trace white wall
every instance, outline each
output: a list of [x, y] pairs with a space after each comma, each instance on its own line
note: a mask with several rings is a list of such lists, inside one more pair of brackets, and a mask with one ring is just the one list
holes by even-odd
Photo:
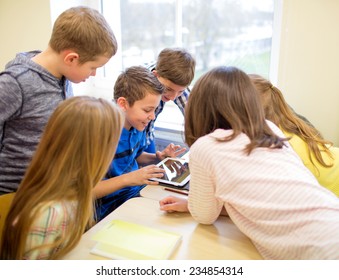
[[338, 28], [339, 24], [339, 0], [283, 0], [282, 29], [278, 73], [278, 86], [283, 92], [288, 102], [296, 111], [309, 119], [322, 133], [325, 138], [332, 141], [339, 147], [339, 34]]
[[52, 26], [50, 18], [50, 5], [48, 0], [0, 0], [0, 72], [4, 69], [6, 63], [13, 58], [17, 52], [34, 50], [39, 49], [41, 50], [47, 48]]
[[[281, 88], [288, 102], [296, 111], [309, 119], [323, 134], [327, 138], [339, 146], [339, 87], [339, 0], [281, 0], [283, 7], [282, 20], [281, 24], [282, 28], [280, 44], [278, 55], [279, 59], [279, 65], [275, 72], [277, 73], [277, 86]], [[47, 45], [52, 27], [50, 17], [50, 5], [48, 0], [0, 0], [0, 71], [7, 62], [14, 57], [16, 52], [37, 49], [44, 49]]]

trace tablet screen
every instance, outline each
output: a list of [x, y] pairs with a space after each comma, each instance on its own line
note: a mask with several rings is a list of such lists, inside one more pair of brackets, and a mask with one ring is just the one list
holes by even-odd
[[164, 169], [165, 171], [164, 176], [161, 178], [153, 178], [152, 180], [158, 181], [162, 183], [169, 184], [176, 186], [183, 186], [189, 181], [190, 177], [190, 173], [188, 163], [189, 162], [184, 159], [176, 158], [167, 158], [157, 164], [159, 167]]

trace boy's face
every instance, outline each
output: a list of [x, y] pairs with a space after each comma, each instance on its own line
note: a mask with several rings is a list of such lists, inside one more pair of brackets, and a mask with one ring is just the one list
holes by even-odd
[[129, 105], [125, 98], [119, 98], [118, 103], [125, 113], [125, 123], [124, 127], [128, 130], [133, 127], [139, 131], [143, 131], [151, 120], [155, 119], [155, 110], [158, 106], [160, 102], [161, 96], [160, 94], [153, 94], [147, 92], [144, 98], [135, 102], [132, 107]]
[[71, 82], [76, 83], [84, 82], [91, 76], [95, 76], [96, 74], [96, 70], [104, 65], [111, 59], [105, 56], [99, 56], [93, 61], [88, 61], [82, 64], [79, 64], [79, 62], [77, 58], [70, 62], [68, 69], [67, 74], [65, 74], [66, 78], [70, 80]]
[[157, 76], [157, 77], [161, 84], [165, 87], [165, 91], [162, 95], [162, 101], [167, 102], [171, 100], [173, 100], [172, 101], [183, 93], [186, 88], [187, 87], [185, 87], [178, 85], [175, 84], [169, 80], [164, 78], [160, 76]]

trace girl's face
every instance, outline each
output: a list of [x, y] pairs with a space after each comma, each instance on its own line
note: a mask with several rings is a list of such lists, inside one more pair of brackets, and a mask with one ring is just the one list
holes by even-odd
[[159, 104], [161, 98], [161, 94], [154, 94], [147, 92], [144, 98], [135, 102], [131, 107], [126, 100], [126, 99], [118, 101], [119, 106], [122, 108], [125, 113], [125, 123], [124, 127], [128, 130], [133, 127], [139, 131], [143, 131], [147, 126], [150, 121], [155, 119], [155, 110]]

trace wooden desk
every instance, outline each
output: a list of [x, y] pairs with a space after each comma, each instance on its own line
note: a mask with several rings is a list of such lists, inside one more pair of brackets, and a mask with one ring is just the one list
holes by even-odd
[[109, 221], [113, 219], [119, 219], [144, 225], [175, 232], [182, 234], [182, 240], [180, 244], [173, 254], [171, 259], [186, 259], [190, 260], [207, 259], [213, 260], [222, 259], [234, 259], [238, 260], [247, 259], [262, 259], [261, 257], [249, 239], [239, 231], [237, 227], [226, 217], [221, 217], [212, 225], [202, 225], [195, 222], [189, 213], [173, 213], [169, 214], [164, 212], [159, 209], [159, 204], [157, 200], [140, 197], [131, 199], [126, 202], [100, 222], [84, 234], [76, 248], [69, 253], [64, 259], [74, 259], [78, 260], [89, 259], [104, 259], [89, 253], [95, 244], [91, 237]]
[[140, 195], [145, 198], [147, 198], [159, 201], [160, 200], [163, 198], [170, 196], [180, 197], [185, 198], [189, 197], [188, 196], [184, 194], [181, 194], [174, 192], [166, 190], [164, 190], [164, 186], [160, 185], [148, 185], [140, 191]]

